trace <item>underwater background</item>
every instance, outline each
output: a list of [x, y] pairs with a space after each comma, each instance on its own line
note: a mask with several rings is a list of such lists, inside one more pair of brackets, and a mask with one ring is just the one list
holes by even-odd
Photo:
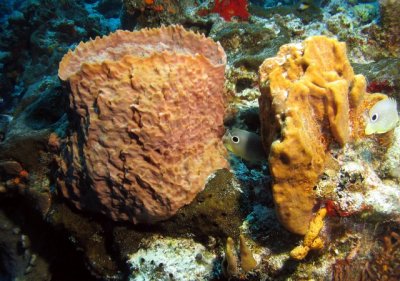
[[0, 280], [272, 280], [400, 280], [400, 131], [397, 103], [400, 99], [400, 3], [396, 0], [283, 0], [279, 1], [209, 0], [1, 0], [0, 10]]

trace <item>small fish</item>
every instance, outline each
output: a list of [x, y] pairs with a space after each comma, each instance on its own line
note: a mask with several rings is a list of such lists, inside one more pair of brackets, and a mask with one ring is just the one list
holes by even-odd
[[13, 119], [14, 118], [10, 115], [4, 114], [0, 114], [0, 122], [6, 122], [8, 123], [12, 121]]
[[235, 128], [231, 129], [232, 130], [227, 130], [223, 138], [223, 142], [227, 149], [236, 155], [248, 161], [253, 162], [261, 162], [266, 161], [266, 154], [263, 148], [260, 136], [254, 133], [247, 131]]
[[399, 116], [397, 110], [397, 103], [395, 99], [391, 98], [381, 100], [374, 105], [372, 107], [369, 111], [366, 117], [366, 122], [365, 133], [366, 135], [377, 134], [382, 134], [394, 129], [399, 119]]
[[297, 5], [297, 10], [300, 11], [304, 11], [310, 8], [316, 9], [319, 8], [320, 1], [312, 0], [300, 0]]

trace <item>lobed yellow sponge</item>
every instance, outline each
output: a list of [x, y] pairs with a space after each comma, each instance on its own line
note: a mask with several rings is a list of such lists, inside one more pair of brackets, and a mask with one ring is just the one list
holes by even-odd
[[329, 150], [332, 145], [341, 146], [354, 139], [364, 136], [364, 126], [362, 114], [370, 105], [372, 100], [381, 99], [381, 94], [366, 94], [366, 79], [361, 75], [355, 75], [346, 54], [346, 44], [324, 36], [315, 36], [307, 39], [301, 44], [288, 44], [281, 47], [276, 57], [266, 59], [259, 68], [261, 95], [259, 100], [260, 106], [261, 131], [264, 147], [269, 155], [269, 165], [273, 178], [273, 194], [278, 218], [285, 228], [294, 233], [302, 235], [306, 234], [316, 204], [313, 189], [327, 164], [332, 157]]

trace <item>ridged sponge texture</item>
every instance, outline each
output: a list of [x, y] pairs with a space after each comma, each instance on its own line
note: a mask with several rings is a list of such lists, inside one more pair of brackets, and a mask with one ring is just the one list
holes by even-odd
[[59, 161], [60, 169], [58, 182], [62, 194], [78, 208], [104, 214], [115, 220], [149, 223], [165, 219], [175, 214], [180, 207], [191, 202], [204, 187], [208, 176], [214, 171], [227, 166], [225, 149], [221, 140], [224, 132], [223, 119], [226, 103], [223, 93], [224, 76], [226, 57], [220, 45], [201, 35], [186, 30], [179, 26], [172, 26], [133, 32], [119, 31], [106, 37], [79, 44], [75, 50], [66, 54], [60, 64], [59, 76], [70, 83], [71, 131]]

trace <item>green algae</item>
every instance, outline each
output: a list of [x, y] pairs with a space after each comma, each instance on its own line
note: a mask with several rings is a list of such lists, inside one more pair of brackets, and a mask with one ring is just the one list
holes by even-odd
[[368, 23], [372, 21], [378, 16], [378, 8], [376, 5], [368, 4], [360, 4], [355, 6], [354, 5], [353, 9], [355, 16], [363, 23]]

